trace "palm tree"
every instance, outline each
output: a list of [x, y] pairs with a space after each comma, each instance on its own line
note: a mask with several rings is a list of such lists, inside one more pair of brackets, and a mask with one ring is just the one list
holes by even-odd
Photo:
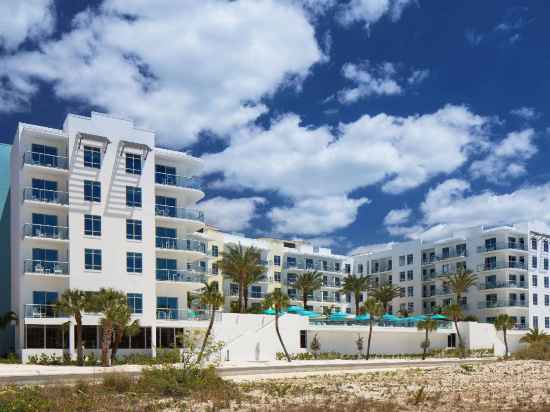
[[373, 297], [369, 297], [365, 302], [363, 306], [363, 310], [369, 314], [369, 333], [367, 343], [367, 348], [366, 359], [368, 360], [370, 356], [370, 352], [373, 326], [375, 319], [380, 317], [384, 314], [384, 310], [383, 306], [380, 301]]
[[548, 335], [543, 331], [541, 331], [537, 328], [533, 329], [529, 329], [528, 333], [523, 336], [520, 340], [521, 343], [536, 344], [543, 344], [550, 343], [550, 335]]
[[427, 350], [430, 345], [429, 337], [429, 333], [437, 329], [437, 321], [430, 318], [422, 320], [417, 323], [417, 330], [425, 330], [425, 339], [422, 345], [423, 351], [422, 360], [426, 359]]
[[305, 309], [307, 305], [308, 295], [321, 288], [323, 284], [323, 275], [316, 271], [307, 271], [297, 276], [297, 278], [293, 285], [296, 289], [301, 290], [304, 309]]
[[282, 312], [289, 304], [289, 299], [286, 294], [282, 293], [280, 289], [275, 289], [275, 291], [267, 295], [264, 300], [264, 308], [274, 308], [275, 312], [275, 324], [276, 332], [278, 337], [284, 353], [289, 363], [292, 361], [288, 353], [281, 336], [279, 329], [279, 318]]
[[103, 316], [100, 321], [102, 329], [101, 348], [101, 354], [102, 366], [110, 366], [110, 358], [108, 354], [112, 339], [115, 321], [117, 320], [117, 316], [121, 306], [127, 306], [127, 299], [125, 294], [110, 288], [108, 289], [102, 288], [99, 292], [93, 295], [93, 301], [94, 311], [101, 312]]
[[206, 347], [208, 339], [211, 333], [215, 317], [216, 310], [218, 310], [220, 306], [222, 306], [224, 302], [224, 297], [220, 294], [217, 280], [210, 283], [210, 284], [205, 282], [205, 285], [200, 295], [200, 303], [205, 306], [210, 306], [210, 320], [197, 360], [198, 363], [200, 363]]
[[360, 297], [362, 292], [367, 290], [368, 288], [369, 281], [368, 277], [362, 275], [358, 276], [354, 274], [347, 276], [344, 280], [343, 285], [341, 289], [342, 292], [351, 294], [354, 296], [355, 310], [355, 314], [358, 315], [360, 314]]
[[389, 307], [389, 303], [395, 298], [400, 296], [400, 288], [389, 283], [388, 284], [381, 285], [371, 291], [371, 295], [379, 301], [382, 305], [384, 309], [384, 312], [388, 312]]
[[463, 312], [461, 306], [455, 303], [448, 306], [445, 310], [445, 312], [447, 315], [454, 323], [458, 339], [461, 356], [463, 355], [464, 345], [458, 326], [458, 321], [462, 320], [463, 316]]
[[137, 319], [131, 322], [132, 313], [127, 303], [124, 305], [120, 305], [115, 308], [113, 312], [113, 332], [111, 350], [111, 364], [115, 362], [118, 349], [124, 336], [134, 336], [138, 334], [140, 330], [140, 325]]
[[506, 314], [501, 314], [496, 317], [494, 325], [497, 331], [502, 331], [504, 340], [505, 348], [505, 359], [508, 358], [508, 353], [507, 330], [512, 329], [517, 321], [510, 316]]
[[239, 289], [238, 312], [242, 313], [246, 310], [243, 306], [245, 291], [248, 287], [250, 277], [257, 273], [262, 273], [265, 269], [261, 264], [261, 254], [255, 247], [243, 247], [240, 243], [237, 245], [228, 245], [221, 255], [221, 259], [218, 263], [219, 268], [223, 272], [224, 276], [239, 284]]
[[90, 293], [75, 289], [67, 289], [61, 296], [59, 300], [56, 304], [56, 310], [71, 316], [75, 318], [76, 336], [77, 362], [81, 367], [84, 362], [82, 336], [82, 315], [86, 310], [90, 309]]
[[246, 276], [245, 283], [245, 287], [243, 291], [244, 305], [244, 311], [246, 312], [248, 309], [248, 290], [249, 286], [261, 281], [265, 279], [265, 268], [261, 265], [257, 267], [255, 272], [251, 272]]
[[4, 330], [9, 325], [13, 322], [18, 322], [18, 318], [15, 312], [11, 311], [9, 311], [0, 316], [0, 330]]
[[477, 282], [477, 277], [472, 271], [459, 267], [456, 273], [452, 274], [448, 277], [448, 284], [453, 293], [456, 295], [456, 303], [460, 303], [460, 298], [470, 287], [474, 286]]

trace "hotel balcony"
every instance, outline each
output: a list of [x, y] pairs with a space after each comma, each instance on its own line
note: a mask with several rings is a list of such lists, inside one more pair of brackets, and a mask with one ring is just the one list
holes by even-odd
[[477, 247], [477, 253], [489, 253], [497, 251], [508, 250], [523, 251], [527, 251], [527, 247], [526, 247], [525, 243], [515, 242], [497, 242], [496, 244], [490, 245], [481, 246]]
[[30, 188], [24, 188], [23, 191], [23, 199], [26, 203], [30, 203], [35, 204], [41, 206], [48, 207], [65, 208], [69, 206], [69, 194], [65, 192], [44, 189]]
[[515, 282], [506, 281], [502, 282], [490, 282], [479, 284], [479, 290], [484, 290], [505, 289], [528, 289], [528, 285], [527, 282]]
[[515, 307], [524, 308], [528, 307], [527, 301], [509, 300], [499, 300], [495, 301], [478, 302], [478, 309], [487, 309], [508, 308], [517, 308]]
[[36, 224], [26, 223], [23, 227], [23, 235], [25, 238], [48, 241], [63, 242], [68, 241], [69, 237], [69, 232], [68, 227], [46, 225], [40, 224]]
[[178, 176], [178, 175], [160, 172], [155, 172], [155, 178], [156, 188], [163, 191], [177, 191], [182, 198], [185, 204], [193, 204], [202, 199], [205, 195], [201, 188], [201, 179], [194, 177]]
[[47, 171], [49, 173], [64, 174], [68, 174], [68, 168], [69, 164], [67, 156], [59, 156], [29, 151], [23, 154], [23, 162], [24, 166], [37, 169], [35, 170]]
[[180, 253], [185, 253], [189, 258], [200, 259], [206, 258], [206, 243], [192, 239], [182, 239], [167, 237], [162, 237], [156, 236], [156, 251]]
[[437, 256], [437, 261], [442, 261], [457, 258], [463, 258], [468, 256], [467, 250], [462, 250], [458, 251], [454, 249], [450, 249], [448, 252], [444, 253], [441, 254], [441, 256]]
[[424, 298], [428, 298], [436, 296], [441, 296], [452, 295], [454, 292], [449, 288], [438, 288], [433, 291], [434, 292], [428, 293], [426, 293], [426, 295], [422, 297]]
[[24, 261], [24, 273], [27, 275], [42, 275], [55, 277], [60, 276], [69, 276], [69, 263], [66, 261], [52, 261], [36, 260], [28, 259]]
[[156, 219], [159, 221], [164, 221], [173, 223], [175, 222], [183, 224], [186, 232], [191, 233], [196, 231], [204, 227], [204, 213], [198, 210], [185, 208], [181, 208], [163, 205], [155, 205], [155, 211]]
[[331, 265], [323, 266], [320, 262], [316, 262], [313, 264], [306, 264], [303, 262], [298, 262], [295, 264], [289, 264], [288, 261], [285, 268], [289, 270], [306, 271], [313, 271], [326, 272], [341, 273], [343, 269], [336, 270], [335, 266]]
[[207, 281], [208, 277], [205, 273], [189, 270], [183, 270], [161, 269], [156, 269], [156, 280], [160, 282], [190, 283], [198, 283], [203, 284]]
[[70, 318], [65, 314], [63, 314], [58, 311], [55, 305], [47, 304], [25, 304], [24, 317], [33, 319], [48, 318]]
[[477, 270], [480, 271], [490, 271], [504, 269], [511, 269], [528, 270], [527, 263], [507, 261], [500, 261], [493, 263], [487, 263], [478, 265]]
[[[206, 321], [210, 320], [210, 312], [202, 310], [181, 309], [163, 308], [156, 308], [156, 316], [157, 320], [180, 321]], [[216, 312], [215, 315], [214, 320], [217, 321], [221, 320], [221, 312]]]

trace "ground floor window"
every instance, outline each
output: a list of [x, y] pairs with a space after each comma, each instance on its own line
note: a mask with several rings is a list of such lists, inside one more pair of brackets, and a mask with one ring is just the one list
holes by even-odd
[[448, 342], [447, 347], [452, 348], [456, 348], [456, 334], [453, 333], [448, 335]]
[[158, 348], [182, 348], [182, 341], [178, 337], [183, 334], [184, 330], [183, 328], [176, 328], [158, 327], [156, 330], [156, 344]]
[[300, 348], [306, 348], [307, 350], [307, 331], [303, 330], [301, 330], [300, 333]]
[[[118, 347], [122, 349], [147, 349], [151, 348], [151, 327], [141, 327], [138, 334], [130, 337], [128, 336], [124, 336], [122, 341]], [[101, 327], [94, 325], [83, 325], [82, 329], [83, 343], [84, 349], [99, 349], [101, 344]], [[76, 344], [76, 326], [75, 328], [75, 346]]]
[[69, 345], [69, 334], [68, 328], [63, 325], [25, 325], [25, 348], [30, 349], [66, 349]]

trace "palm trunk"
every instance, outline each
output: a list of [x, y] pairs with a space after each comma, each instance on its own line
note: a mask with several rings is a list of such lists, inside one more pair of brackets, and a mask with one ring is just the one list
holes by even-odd
[[242, 306], [244, 298], [244, 283], [242, 279], [241, 279], [239, 283], [239, 294], [238, 311], [239, 313], [243, 313], [243, 309]]
[[425, 332], [425, 341], [423, 351], [422, 361], [426, 359], [427, 348], [428, 342], [428, 329], [426, 329]]
[[201, 361], [204, 353], [209, 336], [213, 327], [214, 320], [215, 314], [215, 308], [216, 307], [212, 306], [211, 313], [211, 317], [202, 345], [199, 353], [197, 358], [197, 362], [199, 365]]
[[369, 332], [367, 345], [367, 349], [366, 360], [369, 360], [370, 356], [371, 339], [372, 337], [373, 319], [371, 314], [369, 321]]
[[83, 366], [84, 362], [83, 352], [82, 337], [82, 319], [80, 314], [75, 315], [76, 327], [76, 333], [77, 359], [77, 363], [79, 366]]
[[460, 356], [461, 358], [464, 357], [464, 346], [460, 332], [458, 326], [458, 321], [455, 317], [454, 321], [455, 329], [456, 329], [457, 337], [459, 342]]
[[359, 315], [359, 310], [360, 304], [359, 299], [360, 293], [356, 293], [354, 297], [355, 301], [355, 312], [356, 316]]
[[507, 336], [507, 332], [506, 328], [503, 329], [503, 333], [505, 348], [505, 359], [509, 358], [508, 357], [508, 347]]
[[307, 294], [304, 290], [303, 295], [303, 302], [304, 310], [306, 309], [307, 303]]
[[112, 325], [104, 325], [103, 327], [101, 347], [101, 352], [102, 366], [106, 367], [110, 366], [110, 365], [109, 348], [111, 345], [112, 329]]
[[275, 316], [275, 324], [276, 332], [284, 353], [289, 363], [291, 362], [291, 359], [288, 353], [281, 336], [280, 334], [279, 327], [279, 322], [278, 324], [279, 317], [278, 310]]
[[244, 311], [242, 312], [246, 313], [248, 309], [248, 287], [247, 287], [243, 290], [244, 306]]
[[111, 351], [111, 365], [115, 362], [118, 349], [119, 346], [122, 341], [124, 334], [122, 330], [118, 330], [118, 331], [114, 330], [113, 333], [114, 336], [113, 339]]

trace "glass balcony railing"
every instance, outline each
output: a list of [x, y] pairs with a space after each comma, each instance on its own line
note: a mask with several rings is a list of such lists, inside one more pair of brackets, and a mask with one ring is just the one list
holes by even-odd
[[206, 243], [195, 240], [189, 239], [181, 239], [166, 237], [162, 237], [156, 236], [156, 247], [161, 249], [165, 249], [183, 251], [193, 251], [202, 253], [206, 253]]
[[193, 209], [181, 208], [171, 206], [161, 205], [155, 205], [155, 212], [156, 216], [160, 216], [176, 218], [183, 219], [194, 220], [204, 222], [204, 213], [201, 211]]
[[519, 242], [496, 242], [498, 243], [482, 245], [477, 248], [477, 253], [483, 253], [500, 250], [510, 249], [526, 251], [527, 249], [525, 243]]
[[67, 192], [56, 191], [52, 190], [32, 188], [25, 188], [23, 191], [23, 198], [24, 200], [41, 202], [54, 204], [65, 205], [69, 205], [69, 196]]
[[510, 300], [504, 300], [500, 301], [496, 300], [498, 301], [493, 301], [479, 302], [478, 304], [478, 308], [481, 309], [501, 308], [508, 307], [528, 307], [528, 303], [526, 301]]
[[23, 231], [24, 236], [31, 237], [51, 239], [64, 240], [68, 240], [69, 234], [68, 227], [54, 226], [50, 225], [36, 224], [32, 224], [28, 223], [24, 224]]
[[482, 290], [494, 289], [507, 288], [524, 289], [528, 289], [528, 285], [527, 282], [519, 282], [505, 281], [503, 282], [489, 282], [483, 283], [479, 285], [479, 289]]
[[[202, 310], [181, 309], [169, 308], [156, 308], [156, 316], [158, 320], [186, 320], [205, 321], [210, 320], [210, 312]], [[214, 320], [217, 321], [221, 320], [221, 312], [216, 312], [215, 315]]]
[[34, 165], [54, 168], [58, 169], [67, 170], [68, 168], [68, 158], [64, 156], [60, 156], [54, 155], [35, 152], [25, 152], [23, 156], [23, 163], [29, 165]]
[[59, 318], [68, 317], [67, 315], [60, 313], [57, 309], [55, 305], [49, 304], [25, 304], [25, 318]]
[[199, 178], [193, 177], [177, 176], [179, 175], [165, 173], [161, 172], [155, 172], [155, 183], [159, 184], [178, 187], [184, 188], [201, 189], [201, 182]]
[[69, 263], [65, 261], [56, 261], [36, 260], [28, 259], [24, 261], [24, 272], [29, 273], [49, 275], [69, 275]]
[[203, 283], [207, 281], [207, 276], [203, 273], [198, 273], [193, 271], [187, 270], [158, 269], [156, 269], [156, 281], [182, 282], [186, 282]]
[[488, 271], [502, 269], [506, 269], [510, 268], [515, 269], [527, 270], [527, 264], [523, 262], [503, 261], [496, 262], [481, 264], [483, 265], [478, 265], [478, 271]]
[[437, 258], [438, 261], [455, 258], [466, 257], [468, 256], [467, 250], [465, 249], [458, 250], [454, 249], [450, 249], [446, 252], [441, 252], [443, 253], [439, 256]]

